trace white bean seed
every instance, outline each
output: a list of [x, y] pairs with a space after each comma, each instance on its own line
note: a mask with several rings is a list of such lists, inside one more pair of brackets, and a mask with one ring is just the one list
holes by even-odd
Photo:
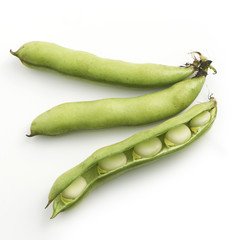
[[62, 193], [62, 197], [66, 198], [67, 199], [74, 199], [81, 194], [81, 193], [87, 185], [86, 179], [81, 176], [79, 177], [72, 182]]
[[191, 128], [192, 127], [199, 127], [204, 125], [210, 120], [211, 116], [209, 111], [205, 111], [201, 113], [192, 119], [189, 124]]
[[155, 155], [161, 151], [162, 147], [162, 143], [158, 137], [153, 137], [155, 138], [152, 138], [136, 145], [134, 148], [134, 152], [138, 155], [142, 157], [150, 157]]
[[185, 124], [182, 124], [168, 131], [165, 136], [165, 139], [170, 142], [174, 144], [172, 145], [177, 145], [185, 143], [186, 141], [190, 139], [191, 135], [191, 131], [190, 130]]
[[100, 169], [107, 171], [110, 171], [120, 167], [126, 164], [127, 160], [127, 158], [125, 154], [124, 153], [121, 153], [105, 158], [101, 160], [100, 160], [98, 164]]

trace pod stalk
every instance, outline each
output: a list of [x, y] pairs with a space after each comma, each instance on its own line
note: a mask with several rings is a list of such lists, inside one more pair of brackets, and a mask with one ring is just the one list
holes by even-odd
[[[196, 51], [194, 51], [189, 53], [193, 56], [194, 60], [195, 61], [199, 61], [200, 65], [199, 67], [201, 68], [202, 64], [207, 62], [210, 61], [206, 58], [208, 57], [203, 56], [200, 52]], [[215, 73], [216, 75], [217, 71], [211, 64], [209, 65], [208, 65], [206, 69], [203, 69], [204, 71], [208, 68], [212, 70], [214, 75]], [[197, 60], [196, 56], [194, 55], [196, 54], [198, 55], [200, 60]]]

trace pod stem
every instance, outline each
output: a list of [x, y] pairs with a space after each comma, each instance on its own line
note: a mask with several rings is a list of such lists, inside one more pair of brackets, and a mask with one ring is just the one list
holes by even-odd
[[198, 59], [197, 59], [195, 55], [192, 55], [193, 59], [193, 62], [191, 63], [184, 63], [186, 64], [179, 66], [182, 67], [187, 67], [185, 68], [189, 67], [193, 67], [195, 71], [197, 71], [200, 63]]
[[211, 64], [209, 67], [213, 72], [214, 75], [215, 73], [216, 75], [217, 71]]
[[199, 65], [197, 73], [195, 77], [199, 77], [204, 76], [206, 77], [208, 73], [207, 72], [207, 71], [210, 66], [212, 62], [211, 60], [207, 60], [205, 61], [200, 63], [200, 65]]
[[[193, 56], [194, 60], [194, 61], [198, 61], [195, 54], [197, 54], [198, 55], [200, 60], [199, 61], [199, 69], [198, 67], [199, 72], [197, 73], [201, 72], [201, 70], [205, 71], [206, 73], [208, 68], [212, 70], [214, 73], [215, 75], [217, 72], [217, 70], [211, 65], [212, 61], [211, 61], [206, 58], [208, 57], [203, 56], [200, 52], [196, 51], [194, 51], [189, 53]], [[202, 72], [201, 75], [204, 75]], [[210, 62], [210, 63], [209, 65], [209, 60]]]
[[216, 104], [216, 100], [213, 95], [215, 95], [213, 93], [209, 93], [208, 95], [208, 99], [214, 101]]

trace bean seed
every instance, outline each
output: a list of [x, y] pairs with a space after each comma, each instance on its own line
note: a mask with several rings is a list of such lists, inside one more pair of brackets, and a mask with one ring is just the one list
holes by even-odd
[[85, 179], [81, 176], [79, 177], [70, 184], [62, 193], [62, 197], [68, 199], [75, 199], [78, 195], [82, 194], [81, 193], [87, 185], [87, 183]]
[[192, 119], [189, 124], [191, 128], [192, 127], [199, 127], [204, 125], [209, 121], [211, 116], [209, 111], [205, 111], [201, 113]]
[[150, 139], [138, 144], [134, 147], [134, 152], [138, 155], [142, 157], [150, 157], [155, 155], [161, 151], [162, 147], [162, 143], [159, 138], [155, 137], [155, 138]]
[[113, 170], [122, 166], [126, 164], [127, 160], [127, 158], [125, 154], [124, 153], [121, 153], [111, 156], [99, 161], [99, 166], [98, 164], [100, 171], [102, 171], [107, 172]]
[[165, 143], [169, 146], [173, 145], [177, 145], [182, 144], [189, 140], [191, 136], [191, 132], [189, 128], [184, 124], [182, 124], [170, 130], [166, 133], [165, 139]]

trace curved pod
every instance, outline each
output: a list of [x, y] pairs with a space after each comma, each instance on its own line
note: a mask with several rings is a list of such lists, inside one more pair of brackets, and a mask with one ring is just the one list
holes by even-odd
[[144, 124], [156, 121], [170, 117], [182, 111], [190, 105], [198, 95], [205, 81], [205, 76], [201, 76], [185, 80], [175, 84], [164, 90], [149, 94], [143, 95], [138, 97], [122, 98], [112, 98], [93, 101], [66, 103], [57, 106], [45, 112], [37, 117], [31, 124], [31, 132], [30, 136], [39, 135], [57, 135], [80, 129], [95, 129], [119, 126], [127, 126]]
[[[50, 191], [48, 205], [53, 201], [53, 213], [52, 218], [56, 216], [59, 213], [67, 209], [84, 198], [90, 191], [103, 182], [127, 171], [133, 168], [153, 161], [163, 156], [174, 152], [183, 148], [193, 142], [206, 132], [212, 125], [216, 117], [217, 110], [216, 99], [212, 99], [208, 102], [196, 105], [191, 108], [182, 114], [170, 119], [155, 127], [138, 133], [122, 141], [102, 148], [93, 153], [93, 154], [80, 164], [66, 172], [57, 178]], [[202, 113], [204, 111], [209, 111], [211, 117], [207, 123], [199, 127], [197, 131], [192, 132], [191, 138], [186, 141], [173, 146], [169, 146], [165, 145], [163, 140], [168, 132], [174, 128], [183, 124], [189, 126], [189, 122], [195, 117]], [[134, 147], [155, 137], [159, 138], [163, 144], [161, 150], [153, 156], [147, 157], [142, 157], [134, 158]], [[87, 181], [87, 185], [77, 197], [66, 202], [62, 200], [62, 192], [77, 179], [81, 176]], [[114, 169], [112, 169], [103, 173], [98, 171], [99, 162], [106, 158], [110, 158], [110, 157], [123, 152], [127, 157], [127, 162]]]
[[196, 70], [198, 63], [195, 59], [194, 64], [189, 64], [185, 67], [176, 67], [157, 64], [139, 64], [101, 58], [89, 53], [81, 51], [76, 51], [59, 46], [55, 44], [46, 42], [35, 41], [24, 44], [17, 52], [9, 51], [20, 59], [22, 63], [29, 67], [53, 70], [68, 75], [113, 84], [135, 87], [140, 87], [144, 88], [157, 87], [165, 85], [172, 84], [187, 78]]

